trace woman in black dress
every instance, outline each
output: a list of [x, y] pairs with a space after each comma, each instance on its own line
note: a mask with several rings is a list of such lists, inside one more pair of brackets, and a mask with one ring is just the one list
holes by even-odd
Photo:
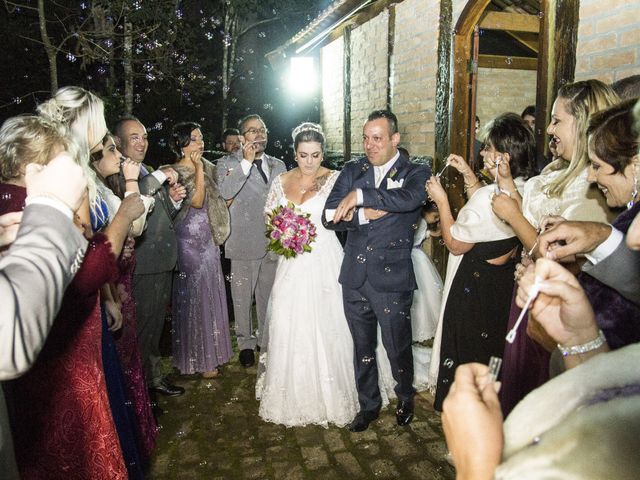
[[497, 117], [487, 126], [484, 146], [481, 153], [486, 171], [495, 183], [483, 186], [459, 156], [450, 163], [463, 174], [466, 190], [471, 192], [469, 199], [454, 221], [446, 194], [438, 177], [431, 177], [426, 186], [429, 195], [437, 205], [440, 215], [443, 240], [450, 252], [443, 297], [443, 307], [435, 342], [432, 367], [437, 367], [437, 381], [434, 407], [439, 411], [453, 381], [455, 369], [460, 364], [471, 362], [488, 363], [490, 356], [502, 357], [514, 279], [515, 260], [520, 243], [511, 227], [496, 217], [491, 208], [491, 198], [497, 193], [506, 193], [521, 204], [521, 190], [532, 169], [535, 157], [535, 140], [532, 132], [517, 114], [507, 113]]

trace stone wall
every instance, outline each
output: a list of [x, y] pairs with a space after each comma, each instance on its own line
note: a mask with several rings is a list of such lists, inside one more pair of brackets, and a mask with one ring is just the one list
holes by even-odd
[[326, 139], [326, 146], [327, 150], [341, 151], [343, 147], [344, 99], [343, 64], [343, 56], [344, 42], [342, 36], [326, 46], [321, 51], [322, 95], [321, 115], [322, 123]]
[[372, 110], [386, 108], [387, 98], [388, 68], [388, 25], [389, 15], [386, 10], [366, 23], [353, 29], [351, 34], [351, 148], [353, 152], [362, 152], [362, 127], [368, 115]]
[[506, 112], [512, 112], [520, 114], [525, 107], [536, 103], [536, 71], [524, 70], [479, 68], [478, 76], [476, 112], [483, 125], [500, 114]]
[[398, 117], [401, 136], [401, 143], [413, 155], [434, 155], [435, 147], [435, 104], [439, 23], [435, 20], [439, 19], [440, 0], [407, 0], [396, 5], [396, 11], [394, 43], [395, 47], [392, 67], [391, 86], [392, 109]]
[[590, 78], [596, 78], [606, 82], [611, 82], [635, 74], [640, 74], [640, 2], [625, 0], [580, 0], [580, 23], [578, 33], [576, 80], [582, 80]]

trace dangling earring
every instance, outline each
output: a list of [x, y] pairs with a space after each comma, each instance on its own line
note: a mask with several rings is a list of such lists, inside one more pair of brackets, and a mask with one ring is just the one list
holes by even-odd
[[635, 202], [636, 197], [638, 194], [638, 185], [637, 176], [635, 172], [634, 171], [633, 184], [633, 189], [630, 200], [627, 204], [627, 209], [631, 209], [633, 206]]

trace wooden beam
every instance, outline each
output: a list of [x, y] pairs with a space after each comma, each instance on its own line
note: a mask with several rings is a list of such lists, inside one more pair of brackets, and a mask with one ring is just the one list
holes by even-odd
[[492, 0], [477, 0], [468, 2], [462, 12], [455, 27], [451, 54], [453, 69], [451, 73], [453, 80], [450, 139], [450, 152], [460, 155], [466, 158], [469, 150], [469, 142], [468, 127], [470, 120], [470, 111], [469, 107], [470, 93], [469, 87], [470, 83], [469, 64], [471, 57], [471, 40], [474, 26], [477, 25], [485, 9]]
[[395, 3], [388, 8], [388, 21], [387, 44], [387, 67], [386, 90], [386, 106], [388, 110], [392, 109], [392, 93], [391, 83], [393, 75], [393, 64], [395, 44], [396, 11]]
[[540, 29], [540, 20], [538, 16], [533, 15], [510, 13], [489, 11], [484, 17], [479, 24], [482, 29], [525, 32], [538, 33]]
[[540, 161], [548, 150], [548, 138], [545, 131], [550, 119], [550, 112], [558, 90], [560, 86], [574, 81], [576, 58], [577, 34], [579, 19], [579, 0], [541, 0], [541, 11], [543, 20], [540, 38], [540, 47], [539, 58], [540, 66], [538, 70], [536, 104], [536, 128], [537, 154]]
[[[452, 46], [452, 22], [453, 0], [440, 0], [440, 10], [439, 14], [440, 22], [438, 45], [438, 63], [436, 87], [435, 143], [435, 156], [432, 171], [438, 171], [444, 163], [450, 151], [451, 122], [450, 97], [450, 89], [452, 80], [451, 71], [453, 63], [451, 58]], [[448, 254], [446, 247], [431, 237], [432, 257], [436, 267], [442, 278], [445, 277]]]
[[492, 55], [483, 54], [479, 55], [478, 66], [482, 68], [510, 69], [521, 70], [537, 70], [537, 65], [538, 63], [536, 58], [503, 56], [499, 55]]
[[518, 33], [509, 31], [504, 33], [508, 35], [524, 46], [537, 54], [538, 54], [539, 50], [539, 34], [523, 33]]
[[321, 48], [343, 35], [345, 28], [355, 28], [366, 23], [377, 16], [388, 7], [396, 4], [398, 0], [379, 0], [374, 3], [341, 24], [336, 26], [326, 38], [318, 44], [315, 48]]

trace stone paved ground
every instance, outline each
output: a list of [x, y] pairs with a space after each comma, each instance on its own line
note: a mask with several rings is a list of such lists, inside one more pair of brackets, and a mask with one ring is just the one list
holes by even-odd
[[257, 414], [258, 404], [254, 397], [255, 367], [246, 370], [238, 365], [237, 360], [224, 369], [223, 375], [220, 379], [205, 380], [197, 376], [174, 377], [176, 383], [186, 388], [186, 393], [180, 397], [159, 399], [159, 404], [166, 413], [160, 418], [161, 429], [156, 452], [149, 470], [148, 478], [152, 480], [171, 479], [279, 479], [451, 479], [455, 477], [453, 468], [444, 460], [445, 448], [439, 416], [432, 410], [430, 399], [424, 396], [416, 396], [416, 416], [410, 427], [397, 427], [392, 408], [387, 408], [366, 432], [352, 433], [343, 428], [314, 426], [290, 428], [263, 422]]

